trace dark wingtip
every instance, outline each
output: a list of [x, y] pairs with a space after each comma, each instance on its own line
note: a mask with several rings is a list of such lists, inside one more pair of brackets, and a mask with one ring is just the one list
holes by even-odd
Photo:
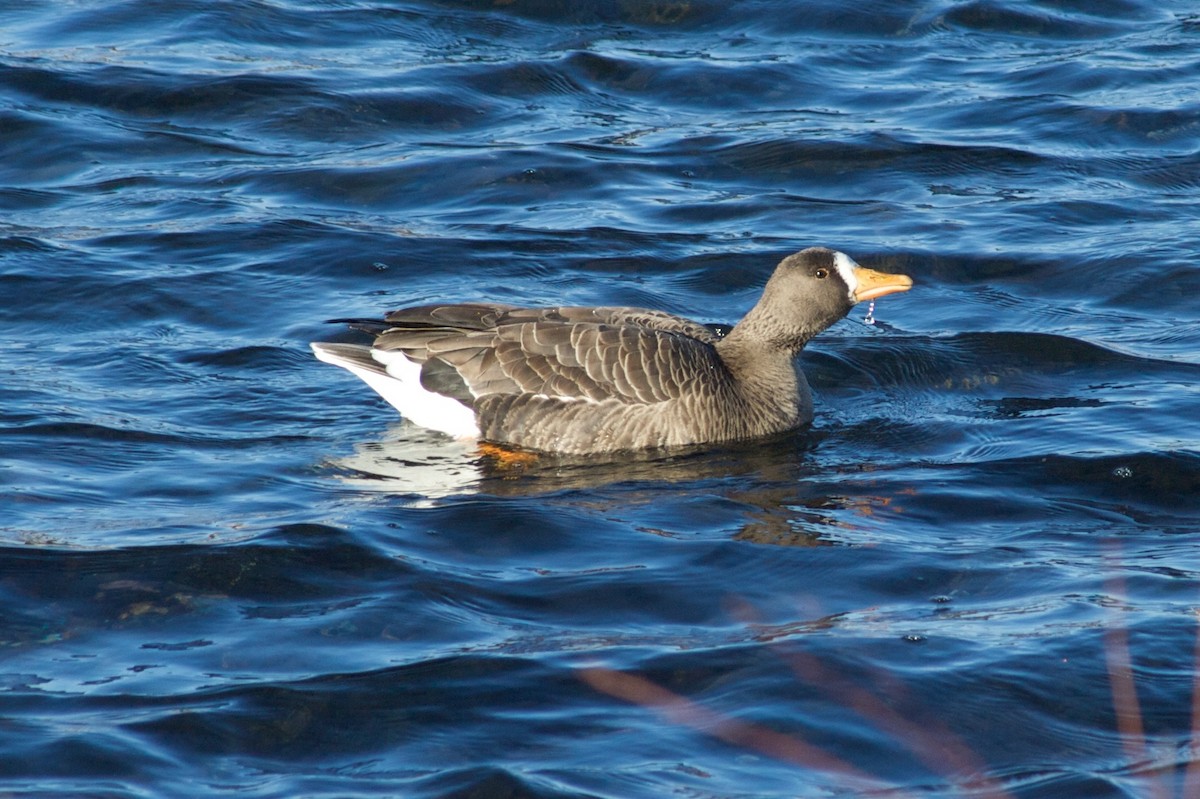
[[379, 319], [357, 318], [336, 318], [326, 320], [326, 324], [343, 324], [352, 329], [368, 333], [377, 336], [387, 330], [391, 326], [386, 322]]

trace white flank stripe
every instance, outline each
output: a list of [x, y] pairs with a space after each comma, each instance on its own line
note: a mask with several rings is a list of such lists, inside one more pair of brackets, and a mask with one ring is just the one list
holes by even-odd
[[600, 401], [584, 395], [571, 396], [565, 395], [553, 395], [542, 393], [536, 393], [533, 396], [539, 399], [543, 399], [569, 403], [576, 402], [582, 402], [592, 404], [599, 404]]
[[419, 384], [420, 367], [399, 353], [372, 350], [372, 357], [384, 364], [389, 374], [385, 375], [360, 367], [313, 346], [314, 352], [320, 360], [345, 368], [364, 381], [407, 419], [417, 425], [459, 438], [478, 438], [480, 433], [473, 410], [455, 399], [427, 391]]

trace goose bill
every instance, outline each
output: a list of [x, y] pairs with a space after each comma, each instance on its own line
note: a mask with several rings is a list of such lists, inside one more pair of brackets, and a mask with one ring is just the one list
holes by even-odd
[[912, 279], [906, 275], [884, 273], [862, 267], [857, 267], [853, 270], [856, 283], [856, 287], [853, 297], [856, 303], [876, 299], [885, 295], [909, 290], [913, 285]]

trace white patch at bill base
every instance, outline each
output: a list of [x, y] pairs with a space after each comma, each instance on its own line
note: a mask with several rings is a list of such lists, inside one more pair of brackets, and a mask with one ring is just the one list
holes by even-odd
[[854, 303], [857, 290], [857, 280], [853, 270], [859, 266], [851, 257], [839, 251], [834, 251], [834, 265], [838, 273], [849, 288], [849, 296]]

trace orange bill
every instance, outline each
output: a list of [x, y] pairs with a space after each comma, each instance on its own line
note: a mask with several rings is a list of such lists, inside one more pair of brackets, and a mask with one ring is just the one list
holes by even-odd
[[909, 290], [913, 285], [913, 280], [906, 275], [884, 273], [862, 267], [855, 267], [853, 273], [858, 285], [854, 294], [854, 301], [859, 302], [876, 299], [885, 295]]

